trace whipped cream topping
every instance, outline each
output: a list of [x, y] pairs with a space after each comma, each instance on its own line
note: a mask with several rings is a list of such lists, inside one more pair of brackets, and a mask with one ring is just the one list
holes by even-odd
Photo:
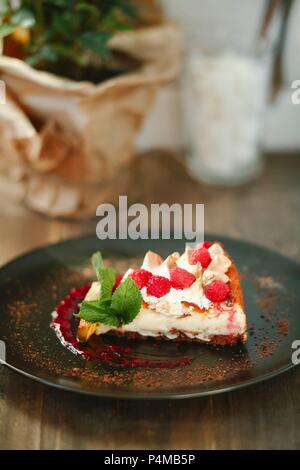
[[176, 265], [176, 260], [177, 252], [171, 255], [163, 261], [163, 260], [159, 255], [152, 251], [148, 251], [145, 256], [141, 268], [146, 270], [150, 272], [154, 275], [166, 277], [166, 278], [170, 279], [170, 267], [172, 264]]
[[219, 280], [226, 283], [229, 281], [229, 277], [225, 274], [228, 270], [231, 265], [230, 259], [225, 256], [223, 248], [218, 244], [214, 243], [208, 250], [212, 259], [211, 262], [207, 268], [203, 273], [202, 280], [203, 284], [206, 285], [215, 280]]
[[190, 259], [193, 249], [189, 247], [186, 247], [185, 252], [178, 258], [177, 263], [177, 267], [184, 269], [197, 277], [199, 277], [202, 271], [202, 267], [199, 262], [198, 264], [194, 265], [190, 263]]
[[181, 316], [183, 314], [181, 302], [187, 302], [195, 305], [201, 309], [207, 309], [211, 306], [211, 302], [207, 299], [203, 293], [203, 290], [200, 279], [197, 279], [189, 288], [183, 289], [177, 289], [171, 288], [168, 294], [159, 298], [152, 296], [148, 296], [147, 293], [146, 287], [142, 288], [141, 292], [143, 299], [148, 305], [149, 309], [153, 309], [157, 312], [167, 315]]
[[[197, 278], [189, 288], [181, 289], [177, 289], [171, 288], [167, 294], [159, 298], [148, 295], [146, 287], [141, 289], [143, 300], [147, 303], [149, 308], [165, 315], [169, 315], [178, 316], [182, 315], [182, 302], [185, 302], [196, 305], [198, 308], [208, 310], [212, 303], [204, 294], [203, 287], [214, 280], [221, 280], [227, 283], [229, 279], [226, 273], [232, 262], [224, 255], [224, 250], [218, 243], [214, 243], [208, 250], [212, 259], [207, 269], [203, 270], [200, 263], [194, 264], [190, 264], [190, 259], [193, 249], [189, 247], [186, 248], [184, 253], [180, 256], [176, 251], [170, 255], [164, 260], [157, 254], [151, 251], [146, 252], [141, 268], [149, 271], [154, 275], [166, 277], [170, 280], [170, 270], [174, 268], [179, 267], [193, 274]], [[125, 274], [125, 279], [133, 270], [128, 270]]]

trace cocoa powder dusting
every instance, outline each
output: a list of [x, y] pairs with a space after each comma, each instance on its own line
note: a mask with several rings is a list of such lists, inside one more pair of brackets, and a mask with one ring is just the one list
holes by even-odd
[[289, 329], [289, 324], [288, 320], [278, 320], [276, 324], [277, 328], [277, 330], [278, 334], [283, 336], [287, 336]]
[[[249, 358], [246, 348], [242, 346], [213, 348], [207, 345], [190, 345], [182, 348], [182, 345], [173, 345], [172, 352], [177, 349], [187, 350], [195, 359], [184, 367], [155, 369], [146, 367], [132, 370], [100, 366], [79, 356], [75, 356], [61, 345], [49, 325], [51, 312], [56, 305], [67, 293], [73, 287], [79, 286], [93, 278], [93, 274], [89, 268], [73, 270], [59, 267], [36, 282], [34, 292], [32, 292], [32, 284], [23, 281], [9, 286], [6, 306], [9, 316], [7, 335], [13, 340], [13, 349], [35, 370], [40, 370], [55, 377], [66, 378], [71, 377], [82, 384], [86, 384], [91, 388], [104, 390], [112, 385], [120, 390], [146, 391], [151, 390], [183, 390], [212, 382], [217, 388], [225, 380], [248, 373], [257, 361], [272, 356], [276, 351], [289, 330], [288, 318], [282, 318], [284, 310], [282, 306], [284, 299], [284, 292], [280, 283], [269, 277], [250, 278], [257, 291], [256, 301], [261, 311], [261, 321], [259, 325], [251, 322], [251, 312], [247, 312], [250, 318], [249, 333], [251, 348], [248, 343]], [[121, 273], [126, 271], [128, 265], [139, 266], [140, 259], [131, 260], [125, 259], [120, 261], [115, 259], [109, 260], [107, 264], [111, 264]], [[152, 347], [159, 352], [158, 342], [147, 340], [145, 347]], [[137, 341], [136, 346], [144, 348]], [[249, 273], [243, 275], [249, 279]]]
[[261, 312], [261, 318], [262, 322], [259, 328], [254, 326], [249, 329], [249, 334], [254, 338], [256, 350], [261, 359], [272, 356], [278, 349], [284, 337], [288, 334], [289, 327], [288, 318], [282, 318], [283, 314], [288, 316], [288, 312], [289, 300], [284, 289], [283, 283], [269, 275], [267, 276], [254, 276], [252, 280], [257, 292], [257, 296], [256, 300]]
[[264, 358], [272, 356], [277, 349], [278, 347], [278, 343], [275, 341], [266, 341], [258, 345], [258, 349], [260, 356]]

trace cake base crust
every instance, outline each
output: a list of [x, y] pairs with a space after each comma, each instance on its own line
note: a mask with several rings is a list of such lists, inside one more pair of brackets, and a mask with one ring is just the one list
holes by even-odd
[[235, 336], [231, 335], [213, 335], [209, 337], [207, 341], [196, 338], [191, 338], [186, 335], [182, 332], [178, 331], [174, 331], [171, 333], [178, 334], [176, 338], [171, 339], [167, 337], [163, 334], [160, 334], [154, 337], [141, 335], [140, 333], [136, 332], [123, 332], [115, 330], [111, 330], [106, 333], [106, 335], [109, 335], [130, 340], [144, 340], [151, 339], [167, 341], [174, 342], [187, 342], [192, 343], [196, 342], [199, 343], [212, 345], [217, 346], [223, 346], [228, 345], [233, 346], [240, 342], [244, 343], [247, 339], [247, 335], [246, 333]]

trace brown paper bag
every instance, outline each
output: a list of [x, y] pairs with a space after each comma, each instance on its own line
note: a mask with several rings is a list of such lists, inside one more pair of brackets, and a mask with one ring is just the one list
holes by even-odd
[[97, 85], [87, 82], [75, 82], [48, 73], [35, 70], [22, 61], [4, 56], [0, 56], [0, 79], [5, 82], [7, 91], [6, 104], [0, 106], [0, 186], [30, 208], [51, 216], [88, 216], [94, 214], [99, 190], [113, 178], [134, 156], [135, 138], [145, 115], [150, 108], [159, 86], [177, 78], [181, 56], [181, 36], [176, 26], [171, 24], [164, 24], [134, 31], [117, 33], [110, 41], [111, 49], [123, 52], [142, 63], [138, 70], [104, 81]]

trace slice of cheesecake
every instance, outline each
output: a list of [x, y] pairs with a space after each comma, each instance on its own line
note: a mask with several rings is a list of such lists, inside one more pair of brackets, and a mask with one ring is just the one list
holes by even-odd
[[[111, 334], [133, 338], [151, 338], [181, 341], [195, 341], [219, 345], [232, 345], [239, 341], [245, 342], [247, 338], [247, 324], [241, 287], [238, 272], [232, 260], [219, 243], [205, 242], [195, 249], [187, 248], [183, 254], [173, 253], [164, 260], [157, 254], [150, 251], [146, 253], [141, 269], [129, 269], [122, 277], [118, 279], [114, 289], [129, 277], [134, 280], [140, 292], [142, 299], [140, 308], [134, 319], [128, 323], [117, 327], [95, 321], [91, 322], [81, 318], [78, 329], [77, 336], [80, 341], [87, 342], [91, 335]], [[101, 286], [99, 281], [93, 283], [85, 298], [86, 301], [96, 301], [101, 299]]]

